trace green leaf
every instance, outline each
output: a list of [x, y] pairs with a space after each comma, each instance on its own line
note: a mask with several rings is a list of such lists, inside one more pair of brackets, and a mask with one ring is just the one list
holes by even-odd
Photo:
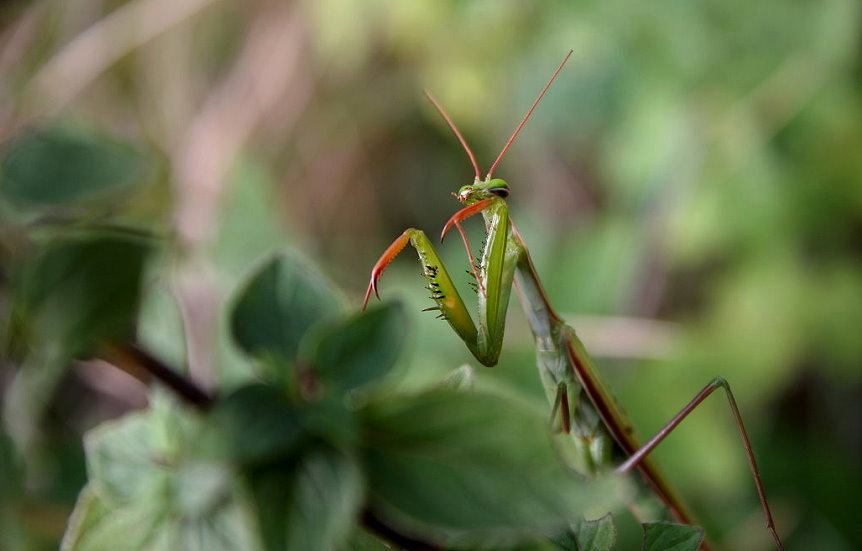
[[290, 401], [283, 391], [277, 388], [261, 384], [252, 384], [239, 389], [218, 402], [212, 414], [215, 427], [222, 433], [226, 448], [226, 457], [241, 463], [264, 462], [289, 454], [298, 443], [303, 434], [302, 414]]
[[611, 513], [593, 521], [582, 519], [563, 535], [553, 538], [557, 548], [563, 551], [612, 551], [616, 541], [616, 531]]
[[642, 525], [644, 531], [642, 551], [697, 551], [704, 537], [702, 527], [664, 522], [655, 522], [653, 523], [646, 523]]
[[296, 485], [293, 492], [292, 506], [288, 512], [286, 527], [287, 531], [286, 549], [301, 549], [311, 551], [327, 551], [341, 544], [348, 536], [358, 512], [363, 496], [362, 480], [359, 468], [355, 461], [333, 448], [320, 448], [311, 451], [304, 456], [296, 472]]
[[364, 530], [355, 529], [346, 543], [340, 549], [340, 551], [391, 551], [395, 548], [391, 544], [385, 543], [372, 534]]
[[470, 364], [465, 364], [460, 367], [453, 370], [447, 374], [439, 384], [439, 386], [458, 390], [473, 390], [475, 387], [475, 374], [474, 369]]
[[304, 415], [303, 424], [309, 432], [334, 445], [347, 448], [353, 446], [359, 438], [358, 420], [354, 409], [350, 407], [339, 397], [324, 396], [320, 399], [310, 402], [303, 410]]
[[[15, 421], [6, 417], [0, 425], [0, 532], [4, 544], [9, 551], [24, 551], [28, 548], [26, 535], [27, 529], [21, 517], [21, 507], [18, 506], [21, 495], [22, 485], [23, 466], [20, 460], [23, 454], [14, 452], [12, 442], [7, 435], [3, 424]], [[32, 463], [28, 466], [32, 468]]]
[[9, 425], [10, 434], [21, 448], [32, 454], [38, 441], [39, 423], [44, 407], [48, 404], [65, 372], [69, 359], [75, 356], [92, 353], [101, 341], [126, 337], [132, 333], [136, 317], [142, 270], [149, 248], [145, 241], [124, 235], [108, 233], [78, 235], [55, 240], [39, 247], [13, 275], [13, 295], [8, 327], [2, 332], [8, 354], [19, 357], [22, 367], [16, 375], [4, 407], [4, 416], [13, 421]]
[[187, 551], [232, 551], [238, 549], [255, 551], [259, 549], [250, 520], [250, 512], [244, 502], [231, 496], [223, 496], [209, 510], [197, 514], [175, 509], [175, 505], [169, 498], [170, 492], [166, 492], [161, 499], [144, 499], [119, 507], [108, 507], [92, 487], [88, 486], [82, 490], [63, 539], [61, 551], [173, 551], [180, 549]]
[[352, 390], [380, 380], [384, 376], [394, 367], [404, 345], [408, 320], [403, 306], [399, 303], [393, 302], [370, 308], [336, 324], [325, 331], [315, 347], [312, 363], [325, 391], [332, 389], [339, 391]]
[[148, 499], [145, 494], [155, 492], [166, 484], [168, 453], [168, 449], [154, 449], [152, 416], [150, 412], [139, 412], [127, 415], [117, 420], [104, 423], [87, 433], [84, 440], [89, 479], [94, 489], [109, 507], [124, 505], [135, 501]]
[[380, 399], [361, 409], [366, 445], [365, 460], [369, 483], [371, 508], [380, 519], [407, 534], [445, 546], [506, 545], [534, 538], [538, 532], [559, 532], [567, 526], [569, 520], [581, 516], [586, 508], [620, 494], [619, 479], [605, 479], [587, 482], [574, 477], [559, 459], [552, 445], [546, 418], [517, 402], [490, 394], [439, 388], [417, 395]]
[[61, 543], [61, 551], [69, 551], [81, 548], [82, 544], [81, 540], [87, 532], [91, 531], [109, 512], [108, 508], [98, 498], [90, 485], [86, 485], [79, 493], [75, 507], [68, 520], [65, 534]]
[[613, 548], [616, 538], [616, 532], [611, 514], [608, 514], [601, 518], [594, 520], [589, 520], [581, 519], [576, 530], [576, 537], [580, 551], [609, 551]]
[[121, 551], [167, 551], [167, 547], [161, 539], [165, 536], [161, 526], [168, 511], [158, 507], [154, 500], [142, 500], [124, 509], [109, 508], [90, 484], [81, 491], [61, 545], [61, 551], [107, 551], [115, 549]]
[[543, 540], [539, 540], [515, 546], [514, 547], [508, 546], [505, 547], [506, 551], [557, 551], [557, 547], [549, 541]]
[[16, 332], [33, 347], [44, 350], [49, 347], [63, 357], [87, 352], [100, 341], [129, 335], [133, 330], [138, 303], [143, 265], [150, 248], [145, 240], [121, 234], [101, 232], [54, 240], [42, 247], [28, 260], [18, 276], [14, 309], [14, 321], [17, 325]]
[[277, 378], [283, 377], [285, 373], [277, 371], [286, 363], [292, 363], [296, 357], [300, 341], [310, 329], [323, 322], [333, 319], [341, 311], [341, 302], [337, 292], [318, 271], [294, 254], [282, 254], [271, 259], [258, 270], [238, 295], [231, 317], [232, 332], [235, 340], [244, 351], [251, 355], [270, 361], [276, 371], [269, 373]]
[[144, 157], [137, 151], [127, 145], [114, 140], [77, 133], [55, 127], [38, 129], [17, 137], [6, 146], [0, 159], [0, 196], [17, 206], [38, 207], [52, 207], [70, 205], [117, 190], [125, 189], [143, 178], [147, 164]]
[[64, 551], [172, 551], [176, 549], [210, 551], [241, 549], [255, 551], [259, 549], [252, 521], [254, 513], [238, 483], [239, 479], [230, 465], [207, 459], [207, 442], [199, 417], [154, 396], [152, 410], [132, 414], [105, 424], [87, 434], [85, 444], [90, 482], [81, 494], [64, 540]]
[[327, 551], [342, 544], [347, 538], [354, 523], [363, 496], [362, 479], [356, 461], [328, 445], [310, 446], [299, 458], [247, 471], [247, 477], [256, 506], [261, 534], [266, 550], [301, 549], [311, 551]]

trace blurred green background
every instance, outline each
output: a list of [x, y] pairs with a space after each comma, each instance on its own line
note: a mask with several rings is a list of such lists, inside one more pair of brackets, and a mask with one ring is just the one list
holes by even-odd
[[[719, 374], [730, 380], [751, 433], [780, 530], [790, 549], [850, 550], [862, 548], [862, 83], [862, 5], [854, 0], [795, 1], [682, 0], [589, 2], [310, 0], [304, 2], [189, 0], [92, 0], [0, 3], [0, 137], [5, 143], [35, 127], [126, 143], [147, 163], [143, 185], [100, 207], [103, 219], [166, 237], [170, 247], [149, 269], [140, 332], [144, 343], [206, 385], [230, 386], [250, 376], [227, 336], [220, 312], [244, 276], [271, 251], [291, 245], [315, 260], [357, 306], [375, 259], [409, 225], [435, 235], [458, 205], [449, 194], [472, 179], [469, 160], [421, 91], [433, 90], [487, 167], [567, 50], [575, 53], [495, 175], [510, 182], [512, 211], [555, 306], [581, 334], [642, 434], [652, 434], [710, 379]], [[41, 412], [26, 462], [15, 458], [11, 444], [0, 445], [0, 492], [17, 486], [24, 499], [2, 500], [21, 522], [0, 531], [0, 548], [54, 549], [84, 476], [80, 435], [95, 423], [146, 403], [141, 387], [94, 364], [76, 364]], [[694, 508], [709, 534], [727, 549], [771, 549], [737, 434], [723, 399], [715, 396], [656, 451], [657, 460]], [[413, 344], [400, 385], [416, 388], [473, 359], [448, 326], [419, 311], [428, 305], [414, 259], [401, 259], [385, 272], [382, 293], [408, 301], [414, 311]], [[497, 378], [542, 401], [526, 320], [513, 300], [502, 360], [497, 368], [478, 370], [478, 378]], [[17, 227], [37, 221], [24, 199], [2, 206], [0, 308], [5, 308]], [[20, 445], [21, 436], [9, 415], [16, 364], [6, 357], [0, 371], [7, 434]], [[467, 265], [456, 239], [441, 248], [456, 274]]]

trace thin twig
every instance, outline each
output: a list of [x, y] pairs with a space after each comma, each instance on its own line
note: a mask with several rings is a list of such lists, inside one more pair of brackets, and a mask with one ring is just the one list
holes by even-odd
[[143, 382], [148, 383], [155, 379], [173, 391], [186, 402], [200, 409], [206, 409], [213, 403], [213, 397], [193, 382], [165, 364], [135, 344], [124, 344], [113, 343], [102, 346], [101, 355], [103, 360]]

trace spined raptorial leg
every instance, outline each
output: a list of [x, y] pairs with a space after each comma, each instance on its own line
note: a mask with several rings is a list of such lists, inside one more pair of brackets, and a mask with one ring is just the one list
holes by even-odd
[[439, 310], [441, 317], [449, 323], [479, 361], [486, 366], [496, 365], [502, 345], [506, 311], [515, 271], [522, 249], [510, 242], [508, 210], [501, 198], [493, 197], [465, 207], [452, 216], [443, 231], [443, 237], [452, 226], [458, 228], [469, 251], [469, 245], [461, 229], [460, 222], [489, 208], [486, 223], [487, 240], [480, 267], [470, 258], [478, 288], [478, 323], [474, 323], [464, 303], [436, 251], [424, 232], [413, 228], [408, 229], [389, 246], [374, 266], [363, 304], [364, 309], [372, 294], [378, 295], [378, 279], [389, 264], [409, 243], [416, 251], [435, 306], [428, 310]]

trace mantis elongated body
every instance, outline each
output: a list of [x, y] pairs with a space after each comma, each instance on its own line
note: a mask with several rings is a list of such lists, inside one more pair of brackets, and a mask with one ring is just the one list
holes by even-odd
[[[460, 132], [433, 96], [426, 94], [462, 144], [476, 170], [473, 183], [460, 188], [455, 197], [465, 206], [451, 217], [443, 227], [441, 241], [453, 227], [458, 230], [466, 248], [478, 296], [477, 324], [471, 317], [450, 276], [425, 233], [415, 228], [408, 229], [389, 246], [374, 266], [363, 303], [363, 310], [373, 293], [378, 296], [378, 280], [386, 267], [409, 243], [416, 251], [435, 306], [426, 310], [439, 310], [439, 316], [446, 320], [480, 363], [487, 366], [496, 366], [501, 351], [506, 312], [514, 283], [536, 342], [538, 370], [552, 405], [552, 419], [563, 432], [572, 434], [583, 475], [592, 476], [608, 470], [608, 434], [629, 458], [615, 470], [624, 473], [636, 467], [651, 488], [677, 521], [692, 525], [692, 517], [653, 462], [646, 457], [689, 413], [716, 389], [724, 388], [743, 442], [769, 530], [778, 549], [783, 551], [765, 495], [750, 443], [728, 383], [722, 378], [715, 378], [655, 436], [642, 446], [622, 411], [573, 330], [556, 313], [550, 304], [524, 241], [510, 217], [506, 200], [510, 191], [506, 181], [493, 177], [493, 172], [570, 56], [570, 50], [519, 124], [484, 178], [473, 153]], [[486, 244], [476, 263], [461, 223], [470, 217], [481, 213], [485, 222]]]

